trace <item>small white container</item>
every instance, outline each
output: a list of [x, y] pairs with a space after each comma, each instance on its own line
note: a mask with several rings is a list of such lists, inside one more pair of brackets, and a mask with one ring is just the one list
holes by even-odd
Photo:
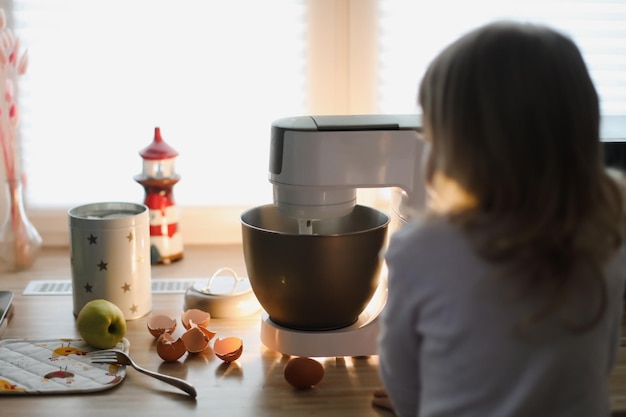
[[[261, 306], [255, 296], [248, 278], [238, 276], [235, 271], [229, 268], [221, 268], [210, 278], [206, 287], [200, 289], [193, 286], [187, 289], [185, 296], [185, 300], [184, 309], [198, 309], [210, 313], [212, 318], [239, 318], [249, 316], [261, 310]], [[221, 275], [222, 272], [228, 272], [230, 275]]]
[[94, 299], [106, 299], [117, 305], [125, 315], [126, 320], [136, 319], [150, 313], [152, 306], [151, 287], [149, 211], [146, 205], [124, 202], [100, 202], [75, 207], [68, 211], [69, 223], [73, 305], [73, 312], [76, 316], [87, 302]]

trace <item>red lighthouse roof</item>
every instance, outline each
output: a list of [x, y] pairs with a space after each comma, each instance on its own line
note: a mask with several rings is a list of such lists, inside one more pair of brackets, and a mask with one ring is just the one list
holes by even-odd
[[139, 153], [143, 159], [152, 160], [168, 159], [173, 158], [179, 155], [177, 151], [165, 142], [162, 138], [159, 127], [155, 127], [154, 141], [148, 146], [141, 150]]

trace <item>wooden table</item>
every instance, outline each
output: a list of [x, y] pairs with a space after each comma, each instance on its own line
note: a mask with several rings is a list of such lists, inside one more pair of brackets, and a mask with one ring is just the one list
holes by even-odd
[[[240, 359], [228, 366], [212, 354], [184, 356], [178, 363], [163, 363], [156, 353], [154, 339], [148, 332], [146, 326], [147, 317], [128, 322], [127, 339], [131, 342], [130, 353], [137, 362], [147, 368], [186, 379], [197, 387], [198, 397], [194, 400], [175, 388], [128, 368], [126, 378], [118, 387], [98, 393], [56, 396], [22, 396], [2, 397], [0, 407], [2, 416], [72, 417], [77, 416], [151, 416], [183, 417], [195, 415], [228, 417], [235, 416], [389, 416], [393, 414], [371, 407], [372, 391], [381, 386], [378, 374], [378, 358], [374, 356], [366, 359], [340, 358], [321, 359], [326, 373], [321, 383], [313, 389], [301, 391], [294, 389], [284, 381], [283, 369], [290, 357], [265, 348], [260, 341], [260, 313], [244, 319], [212, 319], [210, 327], [219, 337], [236, 336], [244, 340], [244, 350]], [[1, 338], [23, 338], [40, 339], [66, 337], [78, 337], [72, 312], [72, 296], [24, 296], [22, 292], [30, 280], [70, 279], [69, 252], [66, 248], [45, 249], [32, 269], [19, 273], [0, 276], [0, 289], [14, 291], [15, 314]], [[240, 245], [221, 247], [185, 247], [185, 259], [172, 265], [152, 267], [153, 278], [209, 278], [219, 267], [229, 266], [242, 275], [246, 274]], [[163, 312], [179, 318], [183, 309], [183, 294], [154, 294], [153, 299], [153, 312]]]
[[[393, 414], [370, 406], [373, 389], [381, 386], [378, 371], [378, 358], [374, 356], [366, 359], [330, 358], [321, 360], [325, 369], [324, 379], [315, 389], [300, 391], [291, 388], [283, 379], [283, 369], [289, 357], [265, 348], [260, 341], [260, 314], [244, 319], [213, 319], [210, 326], [220, 337], [237, 336], [244, 340], [244, 353], [238, 361], [227, 366], [212, 354], [187, 356], [175, 363], [163, 363], [156, 354], [154, 340], [146, 328], [147, 317], [128, 322], [127, 337], [131, 344], [130, 353], [139, 364], [151, 369], [186, 379], [195, 385], [199, 393], [196, 400], [168, 385], [128, 369], [125, 381], [117, 387], [101, 393], [57, 396], [2, 397], [0, 405], [2, 416], [72, 417], [97, 416], [185, 417], [194, 415], [226, 417], [237, 416], [366, 416], [389, 417]], [[69, 253], [66, 248], [46, 248], [31, 270], [0, 276], [0, 289], [15, 292], [15, 314], [2, 338], [23, 338], [40, 339], [78, 336], [72, 311], [72, 296], [24, 296], [22, 292], [30, 280], [70, 279]], [[240, 245], [221, 247], [185, 247], [185, 260], [168, 266], [154, 266], [152, 274], [154, 278], [207, 278], [219, 268], [227, 265], [242, 275], [246, 274]], [[610, 378], [611, 398], [615, 416], [626, 416], [626, 347], [621, 348], [619, 362]], [[179, 317], [183, 307], [183, 294], [155, 294], [153, 298], [153, 312], [162, 312]]]

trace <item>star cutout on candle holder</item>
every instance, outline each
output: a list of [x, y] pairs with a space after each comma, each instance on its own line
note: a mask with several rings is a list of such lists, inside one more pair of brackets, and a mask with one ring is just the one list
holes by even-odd
[[93, 288], [91, 284], [87, 283], [84, 286], [84, 288], [87, 294], [88, 293], [92, 293], [92, 288]]
[[134, 238], [132, 231], [125, 237], [128, 239], [129, 243], [133, 241], [133, 236]]
[[89, 242], [89, 245], [96, 244], [97, 246], [97, 236], [92, 235], [94, 234], [89, 234], [91, 235], [87, 238]]
[[138, 306], [136, 305], [132, 305], [132, 308], [131, 306], [130, 310], [132, 313], [137, 313], [138, 309]]
[[100, 271], [107, 270], [108, 263], [107, 263], [102, 260], [101, 261], [98, 265], [97, 265]]
[[124, 293], [130, 291], [130, 289], [131, 285], [127, 283], [126, 283], [120, 288], [122, 288]]

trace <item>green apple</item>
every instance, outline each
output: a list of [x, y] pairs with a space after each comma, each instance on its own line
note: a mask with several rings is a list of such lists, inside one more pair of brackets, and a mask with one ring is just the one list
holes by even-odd
[[114, 347], [122, 340], [126, 333], [126, 322], [123, 313], [117, 305], [105, 299], [96, 299], [90, 301], [83, 306], [78, 315], [76, 321], [77, 328], [80, 335], [86, 343], [95, 348], [100, 349], [109, 349]]

